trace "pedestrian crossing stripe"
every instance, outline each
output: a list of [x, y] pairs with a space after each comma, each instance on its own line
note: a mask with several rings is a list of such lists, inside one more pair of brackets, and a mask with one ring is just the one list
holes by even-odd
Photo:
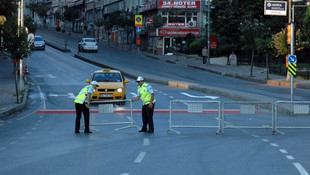
[[288, 70], [289, 75], [296, 75], [297, 65], [296, 63], [289, 63]]

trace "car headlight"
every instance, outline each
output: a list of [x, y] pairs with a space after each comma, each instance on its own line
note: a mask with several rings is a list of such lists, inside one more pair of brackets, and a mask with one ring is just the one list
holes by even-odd
[[116, 91], [118, 92], [122, 92], [124, 90], [121, 88], [117, 88]]

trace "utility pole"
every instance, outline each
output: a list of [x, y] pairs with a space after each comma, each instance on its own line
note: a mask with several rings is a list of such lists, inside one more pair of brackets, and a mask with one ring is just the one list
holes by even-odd
[[[18, 36], [21, 29], [22, 31], [24, 24], [24, 0], [20, 0], [19, 2], [18, 15], [18, 25], [19, 27], [18, 32]], [[24, 88], [24, 84], [22, 76], [23, 72], [22, 69], [23, 71], [23, 59], [22, 57], [19, 61], [19, 74], [20, 76], [19, 80], [20, 90], [23, 90]]]
[[212, 64], [210, 62], [210, 0], [206, 0], [208, 1], [208, 54], [207, 58], [208, 60], [208, 64]]

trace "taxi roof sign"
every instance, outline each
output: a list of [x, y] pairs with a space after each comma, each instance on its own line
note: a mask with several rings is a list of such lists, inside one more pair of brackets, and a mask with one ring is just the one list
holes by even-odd
[[101, 71], [104, 72], [110, 72], [112, 70], [108, 68], [105, 68]]

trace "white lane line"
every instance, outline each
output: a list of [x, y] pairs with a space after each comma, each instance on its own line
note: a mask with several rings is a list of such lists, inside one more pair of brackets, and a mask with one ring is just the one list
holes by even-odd
[[26, 137], [25, 136], [21, 136], [20, 139], [25, 139]]
[[129, 175], [129, 173], [121, 173], [123, 174], [119, 174], [122, 175]]
[[299, 171], [300, 175], [309, 175], [307, 171], [305, 170], [301, 164], [297, 163], [293, 163], [293, 164], [297, 169]]
[[163, 95], [167, 96], [167, 94], [165, 92]]
[[271, 146], [277, 147], [280, 146], [274, 143], [270, 143]]
[[292, 157], [294, 156], [288, 155], [285, 157], [290, 160], [294, 160], [296, 158]]
[[39, 116], [40, 119], [44, 118], [42, 117], [44, 116]]
[[245, 130], [241, 131], [246, 134], [250, 132], [247, 131], [243, 131]]
[[261, 136], [253, 135], [252, 134], [253, 137], [258, 138]]
[[[37, 85], [39, 92], [41, 100], [43, 103], [43, 108], [46, 109], [46, 103], [44, 97], [44, 96], [41, 89], [39, 85]], [[36, 85], [37, 83], [34, 79], [30, 77], [33, 81]]]
[[32, 130], [36, 130], [36, 127], [33, 127]]
[[172, 96], [170, 96], [168, 97], [173, 99], [175, 97]]
[[29, 131], [25, 134], [29, 135], [33, 132]]
[[218, 98], [220, 97], [214, 96], [206, 96], [208, 95], [202, 96], [197, 96], [193, 95], [183, 92], [180, 94], [193, 98], [206, 98], [213, 99], [213, 100]]
[[2, 126], [4, 126], [4, 124], [0, 124], [0, 128]]
[[39, 126], [39, 124], [35, 124], [35, 126]]
[[12, 145], [18, 143], [15, 141], [9, 143]]
[[150, 140], [148, 138], [144, 138], [143, 145], [146, 146], [150, 145]]
[[289, 153], [284, 149], [279, 149], [280, 152], [284, 154], [285, 154]]
[[264, 142], [269, 142], [269, 140], [267, 139], [260, 139]]
[[140, 153], [137, 158], [136, 158], [134, 162], [136, 163], [140, 163], [142, 161], [146, 154], [146, 152], [140, 152]]
[[37, 120], [37, 122], [41, 122], [43, 120]]
[[7, 149], [5, 148], [7, 147], [0, 147], [0, 151], [3, 150]]
[[131, 96], [132, 94], [132, 97], [136, 98], [134, 97], [137, 97], [137, 94], [133, 92], [130, 92]]

